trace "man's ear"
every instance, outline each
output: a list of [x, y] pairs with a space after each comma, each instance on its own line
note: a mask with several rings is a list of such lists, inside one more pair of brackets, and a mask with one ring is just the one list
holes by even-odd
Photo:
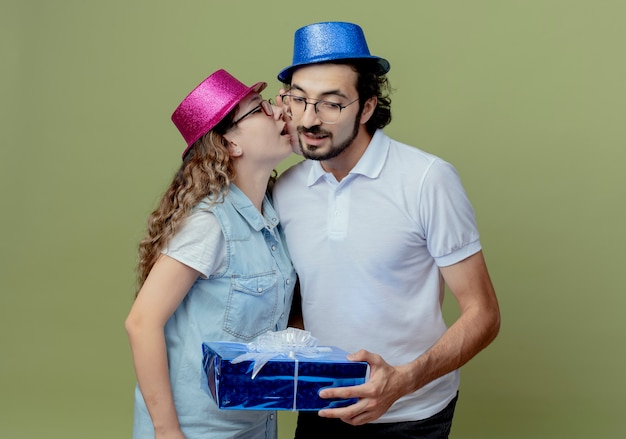
[[373, 96], [370, 98], [365, 102], [361, 116], [360, 123], [362, 124], [366, 124], [372, 116], [376, 108], [377, 104], [377, 96]]

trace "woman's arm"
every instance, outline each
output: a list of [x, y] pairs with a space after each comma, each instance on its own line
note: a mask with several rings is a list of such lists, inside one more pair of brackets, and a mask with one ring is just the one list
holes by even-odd
[[141, 288], [126, 320], [125, 327], [129, 337], [137, 380], [153, 423], [156, 437], [183, 438], [173, 400], [169, 376], [164, 330], [165, 324], [177, 308], [199, 275], [199, 272], [166, 255], [161, 255]]

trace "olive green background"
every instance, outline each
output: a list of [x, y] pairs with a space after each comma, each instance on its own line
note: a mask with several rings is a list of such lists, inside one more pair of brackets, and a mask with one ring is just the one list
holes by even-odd
[[[169, 118], [179, 101], [200, 81], [217, 68], [225, 68], [245, 82], [267, 80], [271, 97], [279, 88], [275, 73], [290, 63], [294, 30], [314, 21], [345, 20], [359, 23], [365, 30], [371, 52], [390, 60], [394, 119], [387, 134], [436, 154], [454, 163], [475, 206], [485, 253], [502, 308], [503, 327], [497, 340], [462, 370], [461, 396], [452, 433], [453, 438], [624, 438], [626, 269], [625, 146], [626, 80], [626, 2], [598, 0], [474, 1], [317, 1], [313, 2], [243, 1], [54, 1], [2, 0], [0, 14], [0, 189], [1, 217], [0, 310], [0, 438], [130, 438], [134, 374], [123, 323], [133, 298], [136, 247], [149, 214], [180, 163], [183, 142]], [[295, 415], [281, 412], [281, 438], [290, 437]], [[457, 313], [450, 300], [446, 310], [450, 319]]]

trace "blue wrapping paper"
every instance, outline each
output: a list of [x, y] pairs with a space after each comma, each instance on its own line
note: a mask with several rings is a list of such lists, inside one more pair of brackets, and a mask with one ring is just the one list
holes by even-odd
[[357, 399], [322, 399], [317, 395], [320, 390], [327, 387], [343, 387], [365, 383], [369, 365], [365, 362], [354, 362], [347, 360], [345, 351], [334, 347], [324, 347], [328, 352], [323, 352], [316, 355], [304, 355], [292, 352], [288, 355], [277, 355], [265, 363], [252, 379], [254, 360], [247, 360], [236, 363], [231, 361], [249, 353], [248, 345], [243, 343], [225, 342], [203, 343], [203, 387], [213, 398], [220, 409], [243, 410], [284, 410], [299, 411], [341, 407], [355, 403]]

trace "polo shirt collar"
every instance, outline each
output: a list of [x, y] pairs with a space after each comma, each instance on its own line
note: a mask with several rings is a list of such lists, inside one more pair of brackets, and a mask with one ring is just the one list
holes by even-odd
[[[373, 179], [377, 178], [380, 174], [384, 166], [390, 146], [390, 140], [380, 128], [375, 133], [370, 142], [363, 155], [354, 167], [349, 173], [349, 175], [362, 175], [368, 178]], [[312, 161], [312, 165], [309, 174], [307, 184], [309, 187], [314, 185], [323, 177], [328, 173], [322, 167], [320, 161]]]

